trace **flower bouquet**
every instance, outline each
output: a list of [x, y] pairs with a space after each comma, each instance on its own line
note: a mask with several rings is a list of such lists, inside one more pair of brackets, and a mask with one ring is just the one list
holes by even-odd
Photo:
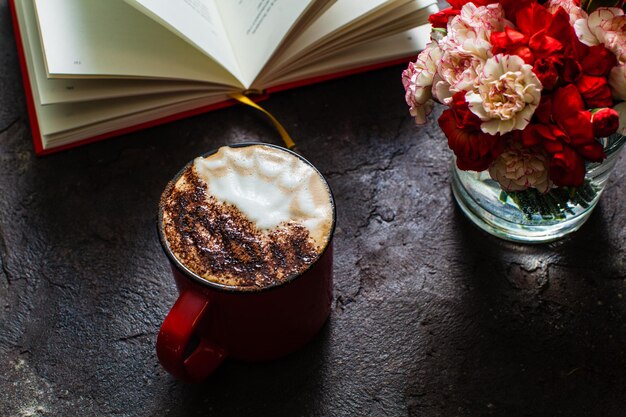
[[456, 157], [452, 172], [452, 188], [461, 208], [478, 225], [489, 232], [511, 240], [530, 242], [550, 241], [579, 228], [592, 211], [623, 144], [626, 112], [626, 17], [622, 8], [622, 0], [593, 0], [580, 4], [574, 0], [550, 0], [544, 3], [531, 0], [450, 0], [451, 7], [429, 16], [432, 26], [431, 41], [403, 73], [402, 77], [410, 112], [418, 124], [424, 124], [436, 101], [447, 106], [437, 121]]

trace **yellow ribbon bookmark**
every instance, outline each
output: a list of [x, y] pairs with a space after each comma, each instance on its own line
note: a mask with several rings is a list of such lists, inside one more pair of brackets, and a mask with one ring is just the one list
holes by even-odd
[[250, 99], [250, 98], [245, 95], [241, 93], [234, 93], [229, 96], [243, 104], [244, 104], [254, 108], [262, 112], [267, 115], [278, 131], [281, 137], [287, 148], [293, 151], [297, 152], [296, 145], [289, 134], [277, 119], [273, 115]]

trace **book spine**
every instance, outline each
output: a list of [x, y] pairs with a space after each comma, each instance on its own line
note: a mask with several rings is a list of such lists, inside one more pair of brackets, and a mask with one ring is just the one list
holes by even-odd
[[15, 3], [16, 0], [9, 0], [8, 3], [11, 11], [12, 21], [18, 56], [21, 71], [23, 85], [26, 98], [27, 109], [29, 118], [34, 146], [35, 154], [40, 155], [44, 154], [42, 139], [37, 117], [33, 91], [28, 73], [27, 63], [19, 25]]

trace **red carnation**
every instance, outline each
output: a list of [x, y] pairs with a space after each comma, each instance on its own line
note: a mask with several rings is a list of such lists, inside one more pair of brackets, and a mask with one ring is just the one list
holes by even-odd
[[533, 0], [499, 0], [504, 10], [506, 18], [514, 22], [517, 12], [521, 9], [529, 5], [535, 1]]
[[560, 6], [552, 16], [552, 19], [549, 26], [547, 27], [546, 34], [560, 43], [564, 47], [558, 53], [563, 57], [581, 58], [586, 54], [587, 46], [581, 43], [573, 27], [570, 23], [570, 18], [568, 13]]
[[482, 171], [487, 169], [491, 163], [499, 153], [501, 139], [499, 137], [487, 134], [480, 130], [480, 119], [469, 110], [465, 98], [465, 92], [458, 92], [452, 97], [451, 109], [445, 110], [438, 120], [439, 125], [448, 139], [448, 144], [455, 154], [457, 158], [456, 162], [459, 169], [464, 170]]
[[[594, 128], [591, 121], [591, 114], [586, 110], [582, 97], [575, 85], [571, 84], [556, 90], [552, 96], [543, 96], [532, 123], [527, 126], [522, 133], [522, 142], [525, 147], [542, 146], [550, 156], [550, 178], [557, 186], [580, 186], [584, 180], [585, 169], [584, 165], [585, 161], [601, 162], [605, 155], [602, 145], [595, 139]], [[597, 123], [601, 123], [601, 118], [607, 116], [600, 116]]]
[[576, 187], [580, 186], [584, 183], [585, 169], [584, 161], [573, 149], [568, 146], [564, 146], [561, 152], [559, 152], [551, 156], [550, 161], [550, 179], [558, 186], [569, 186]]
[[548, 31], [544, 29], [531, 36], [529, 42], [529, 46], [536, 58], [543, 59], [550, 58], [550, 57], [554, 58], [557, 53], [563, 50], [563, 44], [553, 37], [548, 35]]
[[563, 143], [567, 143], [569, 139], [565, 133], [554, 124], [530, 124], [522, 133], [522, 142], [525, 147], [532, 147], [541, 144], [549, 154], [554, 154], [563, 151]]
[[515, 21], [517, 29], [507, 27], [501, 32], [492, 32], [490, 39], [493, 46], [492, 50], [494, 54], [502, 53], [519, 55], [527, 64], [534, 65], [537, 59], [542, 60], [535, 69], [540, 72], [539, 76], [543, 76], [552, 89], [556, 84], [554, 70], [571, 70], [571, 68], [562, 67], [560, 63], [566, 58], [578, 55], [579, 46], [585, 47], [577, 38], [573, 28], [569, 25], [569, 15], [561, 8], [553, 15], [544, 7], [537, 3], [520, 1], [520, 5], [515, 6]]
[[613, 103], [610, 89], [606, 79], [607, 78], [587, 75], [583, 75], [578, 81], [576, 85], [588, 108], [594, 108], [611, 107]]
[[442, 10], [436, 13], [431, 14], [428, 19], [429, 23], [435, 28], [447, 28], [448, 21], [455, 16], [460, 14], [460, 9], [455, 9], [451, 7]]
[[515, 15], [515, 23], [521, 32], [530, 37], [547, 28], [551, 24], [553, 17], [551, 13], [543, 6], [535, 2], [529, 2], [519, 8]]
[[569, 141], [575, 146], [589, 143], [594, 140], [593, 131], [590, 114], [585, 109], [583, 101], [579, 92], [574, 85], [571, 84], [559, 89], [553, 95], [552, 117], [554, 121], [569, 137]]
[[504, 53], [510, 55], [517, 55], [521, 57], [526, 64], [532, 65], [535, 59], [533, 54], [528, 45], [528, 37], [522, 33], [507, 26], [503, 32], [491, 32], [490, 41], [493, 45], [492, 50], [494, 54]]
[[561, 77], [565, 83], [574, 83], [578, 81], [582, 75], [583, 71], [582, 67], [576, 59], [572, 58], [564, 58], [561, 63]]
[[612, 68], [617, 65], [618, 62], [616, 56], [603, 45], [596, 45], [588, 48], [587, 52], [580, 62], [585, 74], [597, 76], [607, 77]]
[[558, 104], [553, 107], [553, 112], [552, 116], [557, 125], [564, 131], [567, 136], [566, 142], [572, 146], [583, 158], [589, 161], [598, 162], [602, 161], [605, 157], [602, 145], [596, 141], [591, 120], [591, 115], [589, 111], [584, 110], [584, 105], [579, 92], [574, 85], [571, 84], [556, 91], [553, 98], [553, 102]]
[[597, 137], [606, 137], [616, 132], [619, 126], [619, 114], [613, 109], [609, 108], [605, 108], [595, 112], [592, 116], [592, 122], [594, 134]]
[[466, 128], [474, 130], [479, 130], [482, 122], [480, 118], [470, 111], [468, 104], [465, 99], [466, 91], [462, 91], [454, 94], [450, 102], [450, 107], [454, 110], [454, 114], [457, 126], [460, 130]]
[[548, 58], [546, 59], [540, 59], [536, 60], [533, 67], [533, 71], [537, 76], [542, 85], [544, 90], [550, 90], [554, 88], [558, 80], [558, 70], [556, 64], [557, 61], [554, 59]]
[[584, 160], [594, 162], [601, 162], [605, 159], [606, 155], [603, 147], [598, 141], [594, 140], [593, 142], [585, 145], [578, 146], [576, 149], [577, 153], [582, 156]]

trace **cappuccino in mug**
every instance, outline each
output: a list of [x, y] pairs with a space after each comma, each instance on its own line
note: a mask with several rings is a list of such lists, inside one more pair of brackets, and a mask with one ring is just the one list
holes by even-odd
[[195, 158], [168, 187], [162, 196], [160, 205], [163, 236], [174, 257], [191, 272], [209, 281], [226, 286], [257, 289], [276, 285], [302, 273], [317, 260], [331, 240], [334, 210], [331, 193], [326, 182], [318, 171], [303, 159], [289, 151], [270, 145], [255, 144], [242, 146], [223, 147], [211, 155]]

